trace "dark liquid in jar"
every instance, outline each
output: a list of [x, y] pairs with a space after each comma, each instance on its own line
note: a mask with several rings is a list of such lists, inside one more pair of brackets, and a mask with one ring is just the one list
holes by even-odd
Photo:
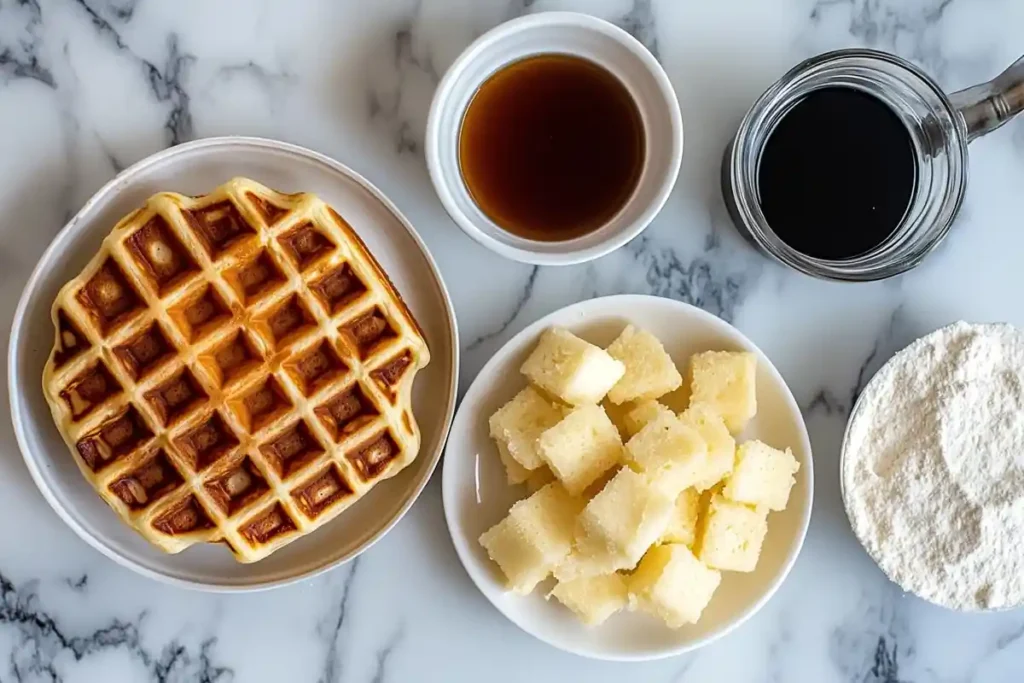
[[809, 93], [784, 114], [769, 136], [762, 153], [758, 171], [758, 192], [760, 205], [769, 226], [780, 239], [794, 249], [814, 258], [842, 260], [859, 256], [882, 244], [897, 229], [911, 202], [916, 182], [916, 163], [910, 132], [892, 108], [870, 94], [849, 87], [828, 87]]
[[645, 137], [641, 115], [630, 93], [621, 81], [602, 67], [579, 57], [550, 54], [523, 59], [496, 72], [475, 93], [464, 116], [459, 137], [459, 155], [462, 177], [473, 200], [490, 219], [509, 232], [532, 240], [555, 241], [570, 239], [594, 231], [613, 218], [628, 201], [639, 182], [645, 155]]

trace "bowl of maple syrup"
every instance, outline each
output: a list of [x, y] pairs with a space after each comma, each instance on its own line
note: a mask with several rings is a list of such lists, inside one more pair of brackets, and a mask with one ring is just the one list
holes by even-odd
[[682, 156], [683, 130], [678, 101], [664, 70], [647, 49], [626, 32], [596, 17], [568, 12], [543, 12], [506, 22], [477, 39], [454, 61], [436, 91], [427, 123], [426, 156], [431, 179], [445, 209], [462, 231], [494, 252], [517, 261], [543, 265], [567, 265], [591, 260], [618, 248], [640, 233], [661, 210], [677, 178]]

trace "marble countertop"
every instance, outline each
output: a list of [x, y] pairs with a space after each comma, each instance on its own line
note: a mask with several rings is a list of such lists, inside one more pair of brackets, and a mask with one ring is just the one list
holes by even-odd
[[[838, 486], [838, 446], [852, 398], [883, 360], [914, 337], [953, 320], [1024, 322], [1020, 188], [1024, 186], [1024, 122], [1013, 123], [972, 145], [972, 183], [960, 220], [944, 245], [913, 273], [882, 283], [849, 285], [821, 282], [784, 270], [756, 254], [731, 228], [719, 195], [717, 169], [722, 149], [751, 100], [796, 61], [829, 48], [863, 45], [894, 51], [917, 62], [951, 90], [989, 78], [1024, 52], [1024, 3], [1014, 0], [380, 0], [221, 0], [0, 0], [0, 320], [9, 320], [24, 281], [50, 239], [89, 196], [119, 170], [154, 151], [192, 138], [224, 134], [260, 135], [292, 141], [334, 156], [370, 177], [418, 227], [440, 264], [455, 302], [464, 343], [463, 390], [494, 349], [535, 318], [574, 301], [607, 293], [642, 292], [689, 301], [734, 323], [772, 357], [804, 408], [816, 455], [815, 509], [805, 547], [787, 583], [761, 612], [731, 635], [697, 653], [643, 665], [586, 661], [550, 648], [517, 630], [476, 591], [454, 555], [443, 517], [437, 476], [408, 515], [381, 543], [350, 564], [303, 584], [260, 594], [220, 596], [172, 589], [135, 575], [92, 551], [59, 521], [33, 486], [15, 443], [5, 405], [0, 416], [0, 682], [239, 681], [356, 682], [441, 681], [799, 681], [856, 683], [1018, 681], [1024, 678], [1024, 612], [960, 616], [900, 594], [856, 544], [842, 510]], [[659, 57], [680, 96], [687, 143], [679, 182], [665, 209], [640, 239], [594, 263], [568, 268], [536, 268], [502, 260], [464, 237], [442, 211], [428, 178], [422, 154], [423, 127], [432, 91], [445, 68], [472, 38], [509, 17], [549, 9], [576, 9], [608, 18], [633, 33]]]

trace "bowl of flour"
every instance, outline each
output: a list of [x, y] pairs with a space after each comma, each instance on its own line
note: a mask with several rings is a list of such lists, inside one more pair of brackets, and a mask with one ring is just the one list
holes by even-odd
[[960, 611], [1000, 610], [1024, 605], [1024, 331], [1007, 324], [971, 324], [959, 322], [920, 338], [891, 358], [865, 387], [852, 412], [843, 442], [840, 467], [843, 502], [855, 535], [887, 576], [906, 591], [941, 606]]

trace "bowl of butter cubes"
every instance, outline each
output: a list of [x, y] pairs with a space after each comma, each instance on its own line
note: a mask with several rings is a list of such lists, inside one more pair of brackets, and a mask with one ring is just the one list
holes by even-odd
[[810, 442], [800, 410], [781, 375], [758, 348], [730, 324], [689, 304], [659, 297], [623, 295], [586, 300], [548, 315], [517, 334], [488, 361], [466, 393], [452, 427], [445, 455], [442, 486], [446, 520], [458, 555], [473, 582], [499, 611], [528, 633], [556, 647], [582, 656], [612, 660], [646, 660], [688, 652], [721, 637], [756, 613], [784, 581], [802, 546], [811, 513], [813, 470]]

